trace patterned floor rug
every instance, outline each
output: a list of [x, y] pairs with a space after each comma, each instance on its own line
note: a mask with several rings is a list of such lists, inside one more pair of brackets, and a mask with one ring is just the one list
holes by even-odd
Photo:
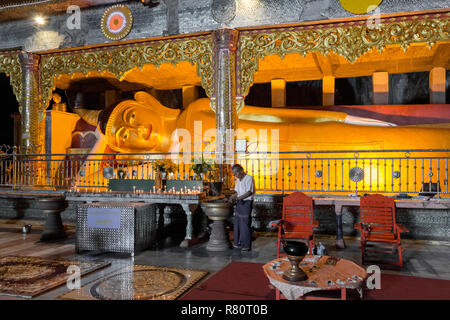
[[67, 282], [68, 278], [73, 272], [67, 273], [69, 266], [76, 266], [80, 268], [80, 274], [82, 276], [110, 265], [110, 263], [98, 262], [87, 262], [67, 260], [59, 260], [45, 259], [37, 257], [17, 256], [6, 256], [0, 258], [0, 295], [9, 295], [28, 298], [31, 298], [57, 287]]
[[194, 270], [189, 270], [178, 268], [139, 265], [135, 265], [120, 269], [107, 275], [100, 279], [93, 281], [78, 289], [72, 290], [65, 294], [59, 297], [59, 299], [83, 300], [174, 300], [181, 295], [208, 274], [208, 271]]

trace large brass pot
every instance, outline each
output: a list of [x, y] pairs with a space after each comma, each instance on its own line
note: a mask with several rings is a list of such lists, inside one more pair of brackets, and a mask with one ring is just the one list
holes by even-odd
[[210, 251], [225, 251], [230, 248], [230, 244], [225, 228], [224, 221], [231, 215], [232, 211], [232, 207], [229, 203], [223, 202], [202, 202], [200, 206], [205, 213], [213, 222], [211, 233], [206, 249]]
[[212, 220], [224, 220], [230, 216], [232, 207], [231, 207], [230, 203], [224, 202], [202, 202], [200, 205], [202, 209], [208, 217]]

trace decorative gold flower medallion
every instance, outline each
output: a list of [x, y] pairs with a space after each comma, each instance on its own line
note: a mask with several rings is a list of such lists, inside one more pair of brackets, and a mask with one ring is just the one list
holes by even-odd
[[101, 21], [101, 27], [103, 35], [108, 39], [113, 40], [119, 40], [127, 36], [131, 30], [133, 22], [133, 18], [132, 14], [130, 10], [127, 6], [123, 5], [116, 5], [106, 10], [103, 15]]

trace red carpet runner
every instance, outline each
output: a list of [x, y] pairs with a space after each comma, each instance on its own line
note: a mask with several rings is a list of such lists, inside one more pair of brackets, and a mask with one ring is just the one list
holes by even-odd
[[232, 262], [219, 271], [203, 283], [193, 289], [180, 300], [275, 300], [275, 290], [269, 288], [269, 282], [264, 273], [262, 268], [263, 264], [258, 263], [236, 262]]
[[[269, 282], [264, 274], [261, 263], [236, 262], [232, 262], [180, 299], [182, 300], [275, 300], [275, 290], [269, 287]], [[450, 281], [444, 280], [420, 278], [416, 277], [386, 274], [381, 274], [381, 290], [364, 290], [364, 300], [450, 300]], [[349, 295], [350, 299], [357, 295]]]

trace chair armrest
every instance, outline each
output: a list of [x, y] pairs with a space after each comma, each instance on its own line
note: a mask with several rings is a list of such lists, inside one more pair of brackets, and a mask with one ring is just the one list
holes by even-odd
[[395, 225], [395, 226], [398, 232], [401, 233], [405, 232], [409, 232], [411, 231], [402, 225], [398, 224]]
[[285, 222], [286, 221], [280, 220], [279, 221], [277, 224], [278, 229], [280, 230], [284, 230], [284, 226]]
[[313, 220], [313, 227], [319, 227], [319, 223], [318, 220]]

